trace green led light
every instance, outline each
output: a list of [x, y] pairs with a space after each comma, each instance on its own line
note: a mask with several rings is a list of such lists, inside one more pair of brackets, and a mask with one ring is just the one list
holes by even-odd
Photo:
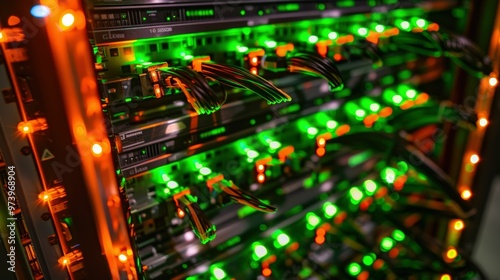
[[268, 252], [266, 248], [262, 245], [258, 245], [254, 247], [254, 252], [255, 254], [258, 258], [259, 259], [265, 256]]
[[170, 177], [169, 179], [168, 175], [164, 174], [160, 175], [162, 176], [162, 180], [165, 182], [166, 182], [170, 181]]
[[244, 46], [237, 46], [237, 48], [238, 52], [243, 53], [247, 52], [248, 51], [248, 47]]
[[241, 10], [240, 13], [241, 16], [243, 16], [247, 13], [246, 12], [245, 10]]
[[410, 27], [410, 23], [407, 21], [402, 21], [400, 24], [401, 28], [405, 29], [405, 30], [409, 28]]
[[332, 40], [336, 39], [338, 37], [338, 33], [336, 32], [331, 32], [328, 34], [328, 38]]
[[333, 204], [329, 202], [327, 202], [323, 205], [323, 209], [324, 211], [325, 217], [330, 218], [334, 216], [338, 212], [338, 208]]
[[275, 150], [281, 147], [283, 145], [280, 142], [276, 141], [272, 141], [269, 143], [269, 147], [274, 150]]
[[261, 10], [259, 10], [258, 13], [259, 16], [261, 16], [265, 13]]
[[205, 176], [206, 176], [212, 173], [212, 170], [211, 169], [206, 167], [203, 167], [199, 170], [200, 174], [201, 174]]
[[388, 183], [393, 183], [396, 177], [396, 173], [394, 168], [389, 167], [385, 167], [381, 172], [381, 178]]
[[300, 10], [300, 5], [296, 3], [287, 3], [289, 4], [278, 5], [277, 8], [278, 11], [283, 12], [296, 11]]
[[279, 244], [279, 245], [283, 246], [287, 245], [290, 241], [290, 239], [288, 235], [283, 233], [282, 232], [279, 236], [278, 234], [277, 240]]
[[367, 28], [362, 27], [357, 30], [358, 34], [362, 36], [366, 36], [368, 33], [368, 32]]
[[376, 191], [377, 187], [377, 184], [372, 180], [366, 180], [363, 184], [364, 187], [367, 193], [371, 195], [372, 194]]
[[216, 267], [217, 268], [214, 268], [212, 272], [216, 279], [220, 280], [226, 277], [226, 273], [221, 269]]
[[366, 112], [362, 109], [358, 109], [355, 111], [355, 115], [360, 118], [363, 118], [366, 114]]
[[318, 129], [314, 127], [309, 127], [307, 130], [307, 132], [308, 134], [313, 136], [317, 134], [318, 134]]
[[312, 44], [313, 44], [317, 42], [318, 42], [319, 38], [317, 36], [313, 35], [311, 35], [310, 37], [309, 35], [308, 42]]
[[405, 93], [408, 98], [412, 99], [416, 97], [417, 93], [414, 89], [410, 89], [405, 92], [407, 93]]
[[184, 60], [190, 60], [194, 58], [194, 56], [192, 55], [185, 55], [184, 58]]
[[362, 259], [363, 264], [367, 266], [369, 266], [373, 264], [374, 262], [374, 257], [370, 255], [365, 255]]
[[328, 120], [326, 124], [328, 129], [334, 129], [338, 126], [338, 122], [337, 122], [333, 120]]
[[265, 45], [269, 48], [275, 48], [277, 46], [277, 42], [275, 41], [265, 41]]
[[370, 110], [374, 112], [376, 112], [380, 110], [380, 105], [377, 103], [374, 103], [370, 104]]
[[310, 212], [306, 214], [306, 218], [309, 225], [313, 228], [317, 226], [320, 222], [320, 218], [315, 214], [311, 212]]
[[132, 100], [132, 98], [128, 97], [129, 98], [125, 98], [125, 102], [131, 102]]
[[426, 20], [422, 19], [418, 19], [416, 22], [416, 24], [417, 26], [422, 28], [425, 27], [426, 24]]
[[350, 263], [352, 264], [349, 264], [348, 268], [348, 272], [351, 276], [355, 276], [359, 274], [361, 271], [361, 266], [359, 264], [355, 263]]
[[351, 197], [356, 201], [360, 201], [362, 198], [363, 197], [363, 193], [358, 189], [360, 188], [354, 187], [352, 188], [351, 188], [349, 192]]
[[405, 234], [401, 230], [397, 230], [397, 229], [393, 231], [392, 236], [396, 241], [403, 241], [405, 238]]
[[406, 173], [408, 170], [408, 164], [406, 162], [402, 161], [401, 161], [397, 163], [397, 165], [400, 171], [404, 173]]
[[253, 158], [257, 158], [259, 155], [260, 154], [256, 151], [254, 150], [251, 150], [247, 151], [247, 157], [253, 159]]
[[325, 10], [326, 6], [327, 5], [320, 3], [322, 4], [318, 4], [317, 7], [317, 9], [322, 11]]
[[381, 240], [380, 247], [383, 252], [386, 252], [392, 249], [395, 244], [394, 240], [388, 237], [386, 237]]
[[386, 28], [382, 25], [379, 24], [375, 26], [375, 31], [379, 32], [380, 33], [384, 31], [385, 29]]
[[392, 98], [392, 102], [393, 100], [394, 104], [398, 105], [399, 104], [403, 101], [403, 98], [399, 95], [395, 95]]
[[170, 181], [167, 183], [167, 187], [170, 189], [174, 189], [180, 186], [179, 185], [177, 182], [173, 181]]

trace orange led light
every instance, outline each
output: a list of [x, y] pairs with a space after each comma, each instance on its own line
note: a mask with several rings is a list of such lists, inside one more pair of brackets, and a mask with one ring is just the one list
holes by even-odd
[[126, 255], [122, 253], [122, 255], [121, 253], [118, 257], [118, 260], [123, 263], [127, 262], [127, 258], [128, 259]]
[[458, 255], [458, 253], [455, 248], [452, 247], [448, 249], [446, 253], [446, 257], [451, 260], [456, 258]]
[[257, 170], [260, 172], [264, 171], [264, 165], [263, 164], [259, 164], [257, 167]]
[[449, 274], [445, 274], [441, 276], [440, 279], [441, 280], [451, 280], [451, 276]]
[[489, 85], [493, 87], [497, 85], [498, 83], [498, 79], [495, 77], [490, 77], [488, 83], [489, 81]]
[[256, 57], [252, 57], [251, 59], [251, 63], [253, 66], [257, 66], [258, 64], [258, 58]]
[[74, 15], [70, 12], [66, 12], [61, 18], [61, 24], [66, 27], [70, 27], [74, 24], [75, 20], [75, 19]]
[[473, 165], [474, 164], [478, 163], [480, 159], [478, 155], [476, 154], [474, 154], [470, 156], [470, 161]]
[[315, 242], [319, 245], [323, 244], [325, 241], [325, 237], [320, 235], [315, 238]]
[[65, 266], [69, 264], [69, 259], [66, 257], [64, 256], [60, 258], [59, 257], [58, 261], [60, 265]]
[[265, 180], [265, 176], [264, 174], [260, 174], [257, 176], [257, 180], [259, 183], [263, 183]]
[[479, 126], [483, 127], [487, 126], [489, 122], [488, 121], [486, 118], [480, 118], [478, 122]]
[[319, 228], [316, 232], [317, 236], [324, 236], [326, 234], [326, 230], [323, 228]]
[[463, 229], [464, 228], [464, 224], [462, 220], [458, 220], [456, 221], [455, 221], [454, 225], [454, 229], [458, 231]]
[[0, 29], [0, 42], [2, 42], [3, 37], [3, 33]]
[[103, 152], [103, 148], [102, 148], [101, 144], [98, 143], [94, 143], [92, 146], [92, 154], [97, 157], [101, 156]]
[[461, 194], [462, 199], [467, 200], [469, 200], [472, 196], [472, 192], [470, 190], [466, 189], [462, 191]]
[[317, 142], [319, 144], [317, 145], [323, 147], [325, 145], [326, 141], [324, 138], [319, 138]]
[[320, 149], [319, 147], [316, 151], [317, 156], [321, 157], [325, 155], [326, 152], [325, 148], [320, 147]]
[[32, 133], [33, 131], [33, 126], [28, 122], [20, 122], [18, 125], [18, 131], [19, 131], [24, 134]]
[[250, 70], [251, 73], [255, 75], [259, 74], [258, 73], [258, 71], [256, 67], [252, 67]]
[[182, 219], [185, 215], [185, 212], [180, 208], [178, 208], [177, 211], [177, 216]]
[[264, 268], [262, 271], [262, 275], [266, 277], [270, 276], [272, 273], [271, 269], [267, 268]]

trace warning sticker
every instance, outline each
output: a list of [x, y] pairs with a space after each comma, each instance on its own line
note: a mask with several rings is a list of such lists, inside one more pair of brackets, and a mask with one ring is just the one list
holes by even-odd
[[45, 149], [43, 152], [41, 159], [41, 161], [44, 161], [49, 160], [55, 157], [48, 149]]

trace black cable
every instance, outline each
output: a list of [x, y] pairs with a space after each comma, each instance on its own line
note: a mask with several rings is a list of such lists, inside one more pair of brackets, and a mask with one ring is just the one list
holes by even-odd
[[438, 105], [423, 106], [413, 107], [410, 109], [402, 111], [392, 116], [387, 123], [396, 130], [405, 130], [410, 131], [414, 129], [433, 124], [439, 124], [446, 121], [470, 130], [476, 128], [476, 124], [478, 119], [477, 115], [473, 110], [469, 110], [465, 107], [454, 104], [450, 102], [443, 102]]
[[399, 136], [395, 137], [393, 135], [380, 132], [372, 132], [364, 132], [352, 133], [337, 137], [327, 140], [327, 148], [333, 144], [342, 144], [350, 147], [370, 149], [385, 153], [389, 153], [389, 158], [397, 156], [409, 163], [419, 172], [424, 174], [439, 187], [456, 203], [467, 213], [471, 210], [470, 206], [463, 200], [455, 188], [452, 179], [431, 159], [424, 154], [414, 145]]
[[304, 74], [321, 77], [325, 79], [329, 82], [331, 91], [337, 91], [342, 90], [344, 85], [341, 74], [332, 59], [324, 58], [316, 54], [310, 53], [296, 53], [287, 59], [288, 69], [290, 72], [294, 72]]
[[366, 58], [370, 59], [375, 67], [379, 67], [383, 66], [383, 61], [382, 54], [377, 44], [375, 44], [366, 40], [357, 40], [350, 44], [346, 44], [342, 45], [341, 50], [342, 54], [349, 59], [353, 55], [359, 55]]
[[216, 237], [216, 228], [211, 223], [199, 206], [196, 202], [195, 198], [189, 194], [187, 194], [178, 199], [180, 205], [188, 216], [192, 229], [195, 234], [200, 240], [202, 244], [205, 244], [212, 240]]
[[201, 73], [206, 76], [218, 81], [223, 84], [233, 87], [247, 89], [252, 91], [259, 95], [263, 98], [266, 99], [269, 104], [275, 104], [290, 101], [291, 97], [267, 80], [257, 75], [250, 73], [247, 69], [236, 66], [230, 66], [208, 62], [203, 62], [201, 65]]
[[188, 102], [191, 104], [198, 114], [209, 114], [219, 110], [226, 100], [227, 94], [223, 87], [223, 97], [221, 100], [203, 76], [187, 67], [181, 67], [171, 68], [160, 68], [161, 80], [165, 82], [167, 86], [180, 88], [186, 97]]
[[239, 188], [231, 181], [225, 180], [223, 179], [212, 186], [219, 192], [223, 192], [230, 196], [232, 200], [236, 202], [253, 208], [259, 211], [268, 213], [272, 213], [276, 212], [276, 208], [263, 202], [259, 199], [251, 194]]

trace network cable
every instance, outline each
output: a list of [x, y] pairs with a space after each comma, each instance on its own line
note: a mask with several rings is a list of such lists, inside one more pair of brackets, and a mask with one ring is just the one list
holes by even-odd
[[165, 82], [167, 87], [172, 87], [180, 89], [185, 95], [187, 100], [192, 106], [198, 114], [210, 114], [220, 109], [227, 97], [227, 94], [222, 86], [223, 95], [220, 99], [204, 77], [198, 73], [187, 67], [169, 67], [167, 68], [160, 68], [161, 80]]
[[221, 193], [225, 193], [230, 196], [232, 200], [240, 204], [246, 205], [255, 209], [262, 212], [270, 213], [274, 213], [277, 209], [274, 207], [265, 203], [251, 194], [238, 188], [232, 181], [223, 179], [211, 185], [217, 192]]
[[316, 54], [310, 53], [293, 53], [295, 54], [290, 54], [285, 57], [281, 57], [273, 55], [267, 55], [263, 57], [261, 63], [263, 68], [272, 71], [287, 71], [293, 73], [299, 73], [322, 78], [328, 81], [331, 91], [339, 91], [343, 89], [344, 85], [342, 77], [340, 72], [333, 61], [331, 59], [322, 57]]
[[246, 69], [241, 67], [219, 64], [209, 61], [201, 61], [193, 60], [193, 69], [205, 76], [231, 87], [250, 90], [263, 98], [270, 104], [276, 104], [291, 101], [291, 97], [286, 93], [272, 84], [271, 82], [257, 75], [252, 74]]
[[200, 240], [202, 244], [206, 244], [212, 240], [216, 237], [216, 230], [215, 225], [212, 224], [201, 209], [197, 202], [196, 198], [189, 194], [185, 194], [176, 200], [179, 204], [179, 206], [188, 216], [192, 229], [195, 234]]

